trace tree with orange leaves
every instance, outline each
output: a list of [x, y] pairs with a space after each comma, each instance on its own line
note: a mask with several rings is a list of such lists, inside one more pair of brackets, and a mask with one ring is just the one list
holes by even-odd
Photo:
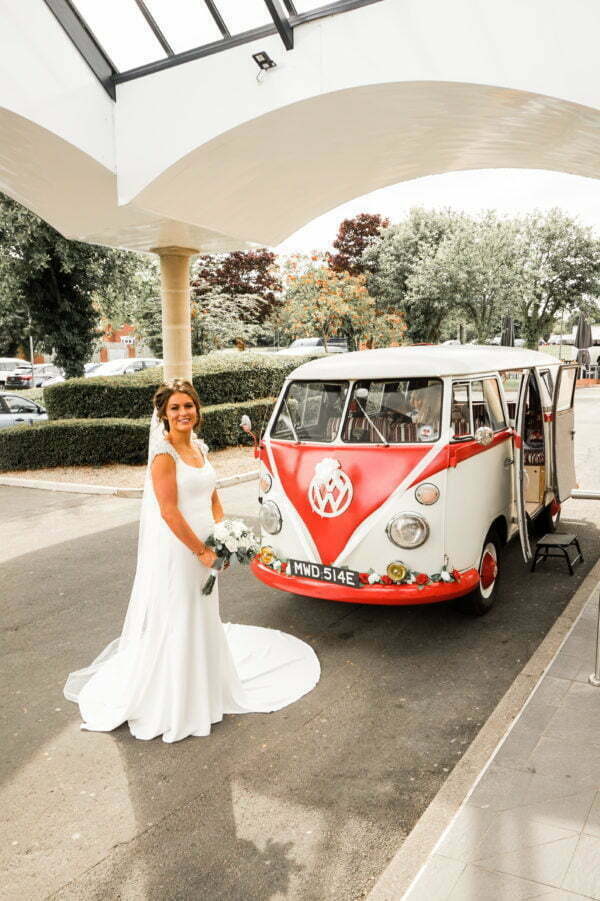
[[376, 308], [375, 300], [368, 293], [365, 276], [334, 271], [321, 261], [296, 256], [286, 266], [285, 279], [286, 289], [279, 319], [284, 328], [294, 337], [315, 336], [321, 337], [326, 351], [328, 342], [332, 337], [340, 335], [347, 338], [350, 351], [362, 346], [386, 346], [392, 343], [400, 343], [405, 327], [402, 316], [398, 314], [382, 314]]

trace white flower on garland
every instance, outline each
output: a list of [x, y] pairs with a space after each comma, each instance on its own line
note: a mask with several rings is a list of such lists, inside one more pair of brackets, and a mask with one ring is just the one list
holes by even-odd
[[368, 581], [370, 585], [375, 584], [381, 582], [381, 577], [375, 572], [371, 572], [368, 576]]
[[341, 467], [341, 465], [339, 461], [333, 458], [324, 458], [316, 464], [314, 479], [315, 481], [326, 486]]
[[272, 568], [278, 572], [280, 572], [282, 564], [282, 563], [279, 559], [275, 559], [277, 560], [274, 560], [272, 564], [271, 563]]
[[450, 573], [444, 568], [442, 568], [440, 575], [442, 581], [447, 582], [453, 582], [454, 580]]

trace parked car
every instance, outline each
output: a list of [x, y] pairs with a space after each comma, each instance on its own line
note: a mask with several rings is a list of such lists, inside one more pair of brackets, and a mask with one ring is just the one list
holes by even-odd
[[53, 363], [46, 363], [42, 364], [34, 365], [34, 387], [41, 387], [50, 379], [63, 374], [62, 370]]
[[43, 406], [27, 398], [12, 394], [0, 393], [0, 428], [21, 425], [30, 425], [35, 422], [49, 419], [46, 410]]
[[4, 388], [31, 388], [33, 380], [30, 363], [21, 360], [21, 363], [11, 371], [5, 373]]
[[[101, 363], [90, 363], [85, 365], [84, 370], [84, 378], [97, 377], [101, 377], [127, 374], [140, 371], [144, 369], [163, 365], [163, 360], [156, 358], [125, 358]], [[43, 382], [44, 387], [61, 382], [65, 380], [64, 374], [51, 378]]]
[[24, 360], [20, 358], [0, 358], [0, 387], [4, 386], [8, 374], [13, 372], [18, 367], [24, 364]]
[[100, 364], [92, 370], [85, 373], [85, 377], [101, 377], [128, 374], [163, 365], [163, 360], [156, 358], [141, 358], [137, 357], [109, 361], [105, 363]]
[[283, 355], [305, 355], [322, 352], [336, 353], [347, 352], [348, 348], [346, 339], [340, 338], [330, 338], [327, 342], [327, 351], [325, 350], [324, 339], [317, 337], [295, 339], [287, 348], [283, 348], [276, 353]]

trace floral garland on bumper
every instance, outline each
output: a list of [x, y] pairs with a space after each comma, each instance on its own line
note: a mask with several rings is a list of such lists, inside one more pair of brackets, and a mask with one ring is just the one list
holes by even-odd
[[[386, 586], [415, 585], [419, 588], [423, 588], [429, 585], [442, 582], [451, 583], [458, 583], [461, 579], [461, 573], [456, 569], [449, 570], [446, 563], [441, 567], [440, 571], [431, 575], [414, 570], [410, 570], [404, 563], [394, 562], [388, 566], [386, 574], [383, 575], [371, 568], [368, 572], [359, 572], [359, 580], [362, 585], [382, 585]], [[271, 547], [264, 546], [259, 550], [258, 558], [261, 563], [279, 573], [287, 575], [288, 561], [277, 556]], [[350, 567], [339, 567], [346, 569]]]

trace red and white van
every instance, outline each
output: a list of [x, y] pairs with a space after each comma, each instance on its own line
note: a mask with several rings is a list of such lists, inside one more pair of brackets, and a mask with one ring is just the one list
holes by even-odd
[[314, 360], [298, 367], [286, 380], [260, 446], [261, 550], [253, 565], [254, 574], [266, 584], [288, 592], [339, 601], [398, 605], [437, 602], [463, 596], [474, 613], [485, 613], [493, 603], [501, 546], [519, 532], [525, 561], [531, 558], [527, 521], [542, 517], [544, 530], [554, 529], [562, 503], [575, 487], [573, 405], [577, 366], [561, 364], [552, 356], [524, 349], [487, 346], [410, 346], [344, 354]]

